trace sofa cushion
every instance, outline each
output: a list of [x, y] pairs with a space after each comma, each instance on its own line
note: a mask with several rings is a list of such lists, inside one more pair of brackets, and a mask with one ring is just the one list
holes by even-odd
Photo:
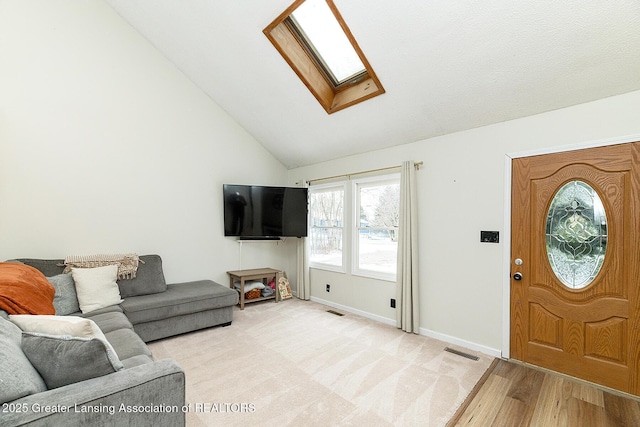
[[80, 313], [82, 312], [73, 313], [73, 315], [82, 317], [91, 318], [94, 316], [101, 314], [106, 313], [116, 312], [123, 313], [123, 311], [120, 305], [113, 305], [95, 310], [88, 313]]
[[26, 356], [21, 348], [21, 337], [22, 331], [15, 325], [7, 319], [5, 312], [0, 310], [0, 404], [12, 401], [19, 398], [46, 390], [46, 386], [43, 380]]
[[151, 352], [147, 346], [137, 334], [131, 329], [119, 329], [105, 334], [107, 339], [111, 344], [115, 350], [120, 360], [125, 360], [135, 356], [142, 355], [151, 356]]
[[[122, 366], [114, 349], [98, 326], [93, 320], [85, 318], [72, 316], [43, 316], [21, 315], [12, 315], [8, 318], [24, 332], [36, 334], [41, 334], [62, 339], [80, 338], [88, 340], [92, 339], [96, 339], [102, 342], [107, 357], [116, 370], [120, 370]], [[43, 374], [39, 371], [47, 383], [49, 385], [48, 381]], [[80, 348], [80, 344], [69, 347]], [[65, 344], [60, 344], [61, 348], [65, 347]], [[27, 357], [31, 360], [31, 356], [27, 353]]]
[[86, 317], [94, 321], [98, 326], [102, 332], [106, 334], [115, 330], [122, 329], [133, 329], [132, 324], [122, 312], [106, 312], [98, 314], [92, 316], [90, 312]]
[[181, 315], [205, 311], [222, 307], [232, 306], [237, 303], [238, 295], [236, 291], [209, 280], [173, 284], [169, 284], [165, 292], [156, 294], [127, 298], [121, 305], [126, 315], [133, 324], [155, 321]]
[[44, 275], [48, 277], [52, 277], [63, 273], [64, 267], [64, 259], [50, 259], [52, 260], [44, 259], [21, 258], [15, 260], [31, 266], [41, 271]]
[[133, 367], [149, 363], [153, 363], [153, 360], [151, 356], [145, 355], [138, 355], [122, 360], [123, 366], [124, 364], [125, 369], [129, 369]]
[[121, 296], [125, 298], [128, 297], [164, 292], [167, 288], [162, 266], [162, 258], [158, 255], [144, 255], [139, 257], [140, 262], [134, 279], [118, 280], [118, 284]]
[[72, 268], [71, 273], [76, 286], [76, 290], [80, 308], [83, 313], [87, 313], [102, 308], [121, 303], [122, 299], [120, 293], [119, 288], [116, 282], [117, 276], [118, 266], [114, 264], [101, 267], [89, 268]]
[[55, 287], [55, 293], [53, 303], [56, 315], [68, 315], [80, 311], [74, 280], [73, 279], [71, 273], [61, 274], [46, 278]]
[[22, 348], [28, 359], [41, 375], [49, 389], [57, 388], [77, 382], [106, 375], [125, 368], [119, 360], [115, 363], [109, 356], [107, 348], [104, 341], [96, 338], [84, 338], [68, 336], [60, 336], [23, 332], [22, 341]]

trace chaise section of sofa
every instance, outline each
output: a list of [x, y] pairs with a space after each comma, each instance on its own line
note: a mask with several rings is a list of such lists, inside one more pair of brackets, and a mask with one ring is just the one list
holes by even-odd
[[233, 306], [237, 305], [238, 297], [237, 292], [209, 280], [169, 284], [165, 292], [126, 298], [121, 304], [126, 315], [133, 325], [135, 331], [146, 343], [163, 338], [213, 326], [227, 326], [231, 324], [233, 317]]

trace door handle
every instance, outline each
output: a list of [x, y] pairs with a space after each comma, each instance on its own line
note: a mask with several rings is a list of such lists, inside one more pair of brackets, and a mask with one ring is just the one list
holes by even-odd
[[519, 281], [521, 280], [523, 276], [522, 277], [522, 273], [518, 272], [517, 272], [513, 275], [513, 279]]

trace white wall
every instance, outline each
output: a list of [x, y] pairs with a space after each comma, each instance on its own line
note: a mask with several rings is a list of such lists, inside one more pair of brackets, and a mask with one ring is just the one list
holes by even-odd
[[[158, 253], [163, 257], [167, 280], [173, 282], [209, 278], [227, 284], [226, 271], [240, 268], [239, 247], [235, 240], [223, 237], [222, 183], [286, 184], [287, 170], [108, 6], [100, 0], [0, 0], [0, 260], [17, 257], [62, 258], [66, 255], [121, 252]], [[294, 242], [243, 245], [242, 268], [270, 266], [294, 271], [291, 253]]]
[[[418, 185], [420, 281], [421, 326], [425, 333], [449, 337], [491, 352], [502, 349], [503, 317], [503, 259], [505, 228], [504, 218], [505, 154], [570, 145], [640, 133], [640, 91], [560, 110], [400, 146], [291, 170], [288, 181], [310, 180], [328, 176], [398, 165], [404, 160], [424, 161], [424, 166], [417, 174]], [[351, 307], [395, 322], [395, 317], [388, 307], [389, 298], [396, 294], [393, 286], [383, 286], [364, 280], [353, 280], [348, 275], [312, 271], [312, 297]], [[480, 230], [498, 230], [501, 234], [500, 244], [480, 243]], [[328, 280], [332, 285], [330, 294], [324, 292], [324, 284]]]

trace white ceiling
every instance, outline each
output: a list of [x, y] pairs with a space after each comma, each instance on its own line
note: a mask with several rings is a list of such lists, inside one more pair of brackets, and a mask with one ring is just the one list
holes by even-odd
[[288, 168], [292, 168], [548, 111], [640, 89], [640, 0], [493, 0], [477, 1], [439, 0], [334, 0], [387, 93], [329, 116], [261, 32], [294, 0], [105, 0]]

